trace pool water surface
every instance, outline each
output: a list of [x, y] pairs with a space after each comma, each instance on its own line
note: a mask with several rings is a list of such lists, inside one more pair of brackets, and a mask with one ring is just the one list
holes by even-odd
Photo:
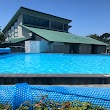
[[110, 55], [100, 55], [82, 54], [25, 54], [19, 53], [21, 54], [14, 54], [0, 55], [0, 74], [110, 74]]

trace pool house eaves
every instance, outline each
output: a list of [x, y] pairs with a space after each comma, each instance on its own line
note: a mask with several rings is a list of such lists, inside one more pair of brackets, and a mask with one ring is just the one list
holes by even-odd
[[50, 30], [42, 29], [31, 27], [30, 27], [23, 25], [19, 25], [22, 27], [38, 35], [47, 40], [51, 42], [59, 42], [68, 43], [72, 43], [87, 44], [102, 45], [107, 45], [107, 44], [100, 41], [96, 40], [92, 38], [86, 37], [81, 37], [71, 33], [61, 32]]

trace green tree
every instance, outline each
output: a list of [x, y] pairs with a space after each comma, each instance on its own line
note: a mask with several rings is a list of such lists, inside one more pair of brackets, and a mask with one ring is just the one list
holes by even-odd
[[91, 34], [86, 37], [90, 37], [97, 40], [110, 44], [110, 33], [105, 33], [100, 36], [96, 34]]
[[86, 37], [91, 37], [91, 38], [101, 41], [100, 36], [96, 34], [91, 34]]
[[0, 43], [4, 41], [5, 40], [5, 36], [4, 35], [1, 31], [1, 25], [0, 27]]
[[3, 33], [0, 33], [0, 43], [4, 41], [5, 39], [5, 37]]
[[110, 33], [105, 33], [100, 36], [101, 41], [102, 41], [106, 43], [110, 44]]

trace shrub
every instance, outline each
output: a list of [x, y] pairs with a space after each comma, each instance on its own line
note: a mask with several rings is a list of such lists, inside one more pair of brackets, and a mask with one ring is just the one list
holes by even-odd
[[[26, 101], [20, 105], [20, 107], [15, 110], [29, 110], [30, 107], [34, 108], [32, 109], [35, 110], [106, 110], [108, 109], [98, 106], [91, 104], [93, 103], [88, 102], [72, 101], [68, 101], [64, 102], [66, 101], [58, 102], [53, 101], [55, 100], [50, 100], [48, 99], [48, 95], [44, 95], [46, 96], [40, 96], [40, 100], [38, 101], [34, 101], [36, 102], [32, 105], [31, 106], [30, 101]], [[12, 110], [12, 106], [10, 104], [6, 103], [7, 104], [0, 104], [0, 110]]]
[[91, 104], [93, 103], [87, 102], [74, 101], [70, 102], [72, 101], [63, 102], [65, 101], [60, 102], [56, 102], [52, 100], [46, 99], [48, 98], [47, 94], [46, 96], [41, 96], [41, 100], [40, 101], [36, 101], [34, 105], [33, 104], [33, 109], [36, 110], [106, 110], [108, 109], [98, 106]]

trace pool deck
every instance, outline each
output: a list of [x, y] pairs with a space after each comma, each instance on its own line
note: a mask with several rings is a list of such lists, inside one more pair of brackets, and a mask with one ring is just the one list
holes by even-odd
[[110, 84], [110, 75], [108, 74], [0, 74], [0, 82], [1, 86], [3, 84], [14, 84], [19, 83], [26, 82], [30, 84], [38, 85], [42, 84], [40, 85], [81, 85], [96, 84]]

